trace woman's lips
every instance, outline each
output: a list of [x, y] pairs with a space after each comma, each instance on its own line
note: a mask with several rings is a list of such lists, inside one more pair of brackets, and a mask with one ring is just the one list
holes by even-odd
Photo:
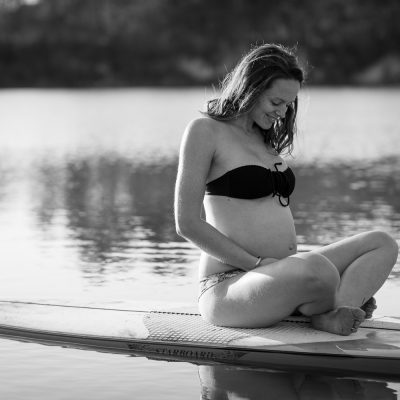
[[273, 123], [275, 123], [278, 119], [279, 121], [279, 117], [275, 117], [268, 114], [266, 114], [267, 118]]

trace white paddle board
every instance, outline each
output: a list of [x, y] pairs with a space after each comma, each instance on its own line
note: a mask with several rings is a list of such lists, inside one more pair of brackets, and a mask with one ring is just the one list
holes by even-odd
[[152, 358], [203, 363], [223, 363], [270, 368], [291, 369], [362, 373], [396, 376], [400, 377], [400, 318], [388, 317], [375, 317], [364, 322], [356, 333], [346, 336], [340, 336], [312, 329], [308, 319], [303, 317], [290, 317], [271, 327], [260, 329], [226, 328], [214, 326], [204, 321], [197, 312], [183, 309], [164, 311], [157, 310], [151, 311], [86, 307], [6, 301], [0, 302], [0, 335], [13, 339], [102, 351], [146, 356]]

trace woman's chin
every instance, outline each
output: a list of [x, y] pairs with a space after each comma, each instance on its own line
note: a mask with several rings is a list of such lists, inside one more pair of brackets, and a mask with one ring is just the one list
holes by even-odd
[[260, 129], [264, 130], [268, 130], [273, 126], [273, 122], [269, 120], [262, 120], [259, 122], [255, 121], [256, 124]]
[[263, 128], [261, 129], [268, 130], [273, 126], [273, 123], [271, 122], [265, 122], [261, 127]]

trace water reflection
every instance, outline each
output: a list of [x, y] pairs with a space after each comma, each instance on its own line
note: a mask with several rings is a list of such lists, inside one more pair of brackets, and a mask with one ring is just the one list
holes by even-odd
[[[186, 252], [177, 243], [181, 242], [184, 248], [188, 245], [176, 235], [173, 218], [173, 195], [176, 172], [176, 161], [160, 160], [156, 163], [140, 164], [122, 158], [104, 157], [79, 159], [61, 164], [50, 165], [44, 162], [38, 165], [31, 174], [31, 185], [34, 181], [35, 215], [37, 219], [37, 226], [44, 232], [50, 231], [58, 224], [62, 224], [68, 235], [69, 244], [78, 250], [84, 271], [91, 263], [90, 270], [91, 274], [113, 273], [117, 267], [120, 273], [127, 266], [125, 262], [129, 260], [129, 267], [140, 261], [153, 264], [153, 273], [166, 274], [167, 265], [171, 271], [171, 263], [183, 263], [188, 260], [182, 256]], [[60, 212], [65, 217], [60, 219]]]
[[382, 229], [394, 235], [397, 240], [400, 221], [400, 204], [399, 200], [400, 188], [400, 182], [398, 178], [400, 169], [400, 158], [393, 157], [388, 159], [350, 164], [342, 163], [338, 165], [330, 164], [315, 167], [311, 165], [297, 166], [298, 184], [292, 200], [294, 204], [293, 208], [300, 243], [319, 244], [325, 244], [342, 237], [351, 235], [368, 229]]
[[152, 164], [135, 164], [124, 159], [102, 157], [90, 159], [77, 160], [61, 165], [42, 165], [36, 168], [35, 180], [37, 205], [36, 212], [44, 229], [53, 222], [53, 218], [60, 207], [66, 210], [68, 217], [68, 226], [75, 231], [78, 239], [90, 239], [98, 244], [99, 253], [108, 251], [113, 243], [127, 243], [135, 232], [137, 240], [144, 239], [162, 243], [177, 239], [173, 223], [173, 195], [176, 172], [176, 162], [167, 160]]
[[249, 369], [223, 365], [211, 366], [201, 365], [199, 369], [199, 377], [201, 385], [201, 400], [239, 399], [258, 400], [298, 399], [317, 400], [323, 399], [328, 400], [356, 400], [360, 399], [367, 400], [392, 400], [397, 398], [396, 391], [389, 387], [389, 382], [369, 379], [353, 378], [345, 378], [330, 376], [272, 371]]

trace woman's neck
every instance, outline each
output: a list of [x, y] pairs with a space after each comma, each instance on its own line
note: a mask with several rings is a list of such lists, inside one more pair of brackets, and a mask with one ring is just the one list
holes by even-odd
[[231, 122], [234, 126], [238, 127], [242, 132], [248, 136], [253, 136], [251, 137], [262, 135], [263, 131], [247, 114], [236, 119]]

